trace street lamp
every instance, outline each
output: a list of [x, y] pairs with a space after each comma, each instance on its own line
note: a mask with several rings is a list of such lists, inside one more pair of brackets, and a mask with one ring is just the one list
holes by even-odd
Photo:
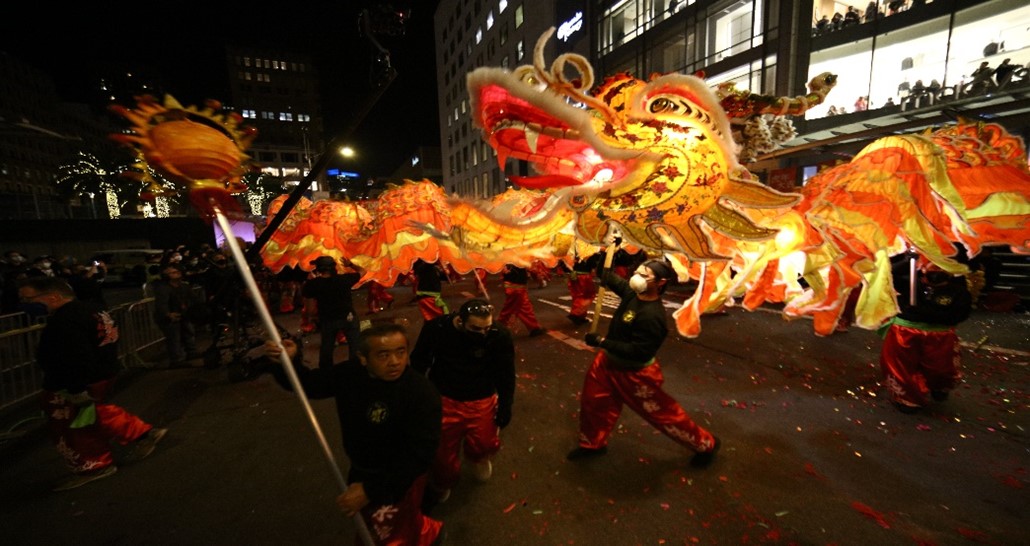
[[342, 146], [339, 150], [340, 155], [346, 158], [352, 158], [356, 155], [354, 149], [348, 146]]

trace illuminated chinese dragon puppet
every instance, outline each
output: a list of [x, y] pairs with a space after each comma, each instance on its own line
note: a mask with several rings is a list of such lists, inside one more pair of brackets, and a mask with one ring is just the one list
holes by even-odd
[[[467, 76], [474, 121], [503, 164], [512, 156], [532, 164], [538, 176], [512, 179], [523, 189], [508, 191], [486, 202], [449, 196], [428, 181], [394, 187], [370, 207], [371, 221], [356, 222], [358, 233], [302, 227], [323, 221], [310, 214], [312, 207], [294, 210], [264, 249], [265, 263], [275, 271], [287, 265], [305, 267], [314, 253], [349, 257], [367, 269], [364, 279], [390, 285], [418, 259], [448, 263], [461, 273], [479, 267], [495, 273], [507, 263], [526, 265], [537, 259], [549, 265], [594, 253], [616, 233], [631, 247], [670, 258], [682, 279], [696, 278], [699, 288], [674, 314], [681, 335], [698, 336], [701, 316], [739, 299], [750, 310], [766, 302], [783, 302], [785, 317], [813, 316], [817, 335], [831, 334], [850, 292], [862, 286], [855, 324], [873, 329], [898, 311], [890, 277], [889, 257], [910, 248], [949, 271], [962, 274], [966, 267], [953, 259], [958, 242], [973, 257], [984, 244], [1003, 244], [1025, 252], [1030, 240], [1030, 177], [1021, 141], [995, 125], [965, 123], [920, 135], [893, 136], [875, 141], [848, 163], [819, 173], [797, 194], [778, 193], [761, 184], [739, 163], [794, 137], [787, 116], [798, 115], [821, 102], [836, 80], [830, 73], [814, 77], [807, 95], [787, 99], [753, 94], [723, 84], [713, 91], [699, 76], [661, 75], [645, 81], [623, 74], [608, 78], [589, 93], [594, 78], [585, 58], [564, 53], [547, 68], [542, 51], [549, 32], [536, 45], [533, 65], [510, 70], [479, 68]], [[565, 78], [567, 68], [577, 70], [579, 78]]]

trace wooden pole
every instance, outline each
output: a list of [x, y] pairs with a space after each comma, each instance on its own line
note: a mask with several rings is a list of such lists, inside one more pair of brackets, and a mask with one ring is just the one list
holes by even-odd
[[601, 281], [598, 291], [595, 297], [595, 307], [590, 329], [590, 333], [597, 333], [605, 291], [604, 276], [610, 269], [612, 265], [613, 259], [617, 246], [615, 242], [608, 245], [606, 252], [604, 266], [602, 270]]

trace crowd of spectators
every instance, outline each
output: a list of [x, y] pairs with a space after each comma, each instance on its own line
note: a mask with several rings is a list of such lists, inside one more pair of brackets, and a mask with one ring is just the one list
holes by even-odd
[[[105, 282], [108, 271], [107, 265], [102, 261], [95, 261], [88, 257], [84, 259], [69, 255], [60, 256], [40, 255], [30, 258], [24, 253], [15, 249], [8, 249], [0, 259], [0, 314], [8, 314], [34, 311], [30, 305], [19, 301], [18, 286], [22, 280], [32, 277], [63, 277], [75, 291], [77, 299], [95, 302], [107, 309], [108, 303], [104, 297]], [[228, 263], [228, 252], [203, 244], [195, 248], [179, 245], [154, 256], [146, 266], [145, 293], [155, 280], [159, 279], [162, 269], [170, 265], [180, 269], [186, 281], [196, 286], [201, 286], [208, 292], [217, 291], [221, 282], [220, 276], [211, 274], [212, 270], [217, 272]]]
[[895, 15], [908, 10], [920, 7], [933, 1], [923, 0], [889, 0], [880, 2], [870, 1], [862, 12], [855, 6], [847, 6], [844, 13], [837, 11], [832, 16], [825, 14], [816, 19], [813, 28], [813, 36], [825, 35], [852, 26], [871, 22], [877, 19]]

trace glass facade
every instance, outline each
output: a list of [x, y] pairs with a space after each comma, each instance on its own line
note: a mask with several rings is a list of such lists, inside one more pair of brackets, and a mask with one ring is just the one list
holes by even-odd
[[[766, 0], [733, 0], [717, 2], [682, 2], [649, 0], [607, 2], [600, 21], [598, 32], [599, 49], [602, 59], [606, 53], [615, 52], [603, 64], [606, 72], [627, 71], [639, 77], [655, 73], [694, 73], [725, 61], [733, 65], [733, 57], [752, 51], [763, 44], [764, 35], [772, 32], [764, 15], [778, 9], [779, 3]], [[775, 55], [759, 61], [747, 60], [732, 68], [720, 67], [717, 74], [710, 73], [706, 76], [714, 82], [735, 81], [739, 88], [760, 91], [764, 85], [773, 85], [775, 78]], [[644, 55], [628, 57], [618, 48], [652, 28]], [[682, 11], [685, 15], [672, 17]]]
[[[827, 98], [827, 102], [809, 111], [806, 117], [810, 119], [828, 116], [831, 106], [837, 114], [855, 112], [858, 97], [867, 97], [869, 109], [895, 105], [908, 108], [926, 106], [931, 99], [927, 98], [917, 102], [912, 91], [920, 86], [934, 89], [934, 100], [959, 97], [966, 94], [974, 73], [983, 61], [996, 68], [1005, 58], [1016, 67], [1027, 67], [1030, 61], [1030, 7], [1019, 0], [995, 0], [949, 14], [945, 13], [898, 29], [812, 52], [808, 74], [809, 78], [826, 71], [840, 75], [837, 85]], [[888, 15], [879, 22], [888, 21], [893, 17]]]

